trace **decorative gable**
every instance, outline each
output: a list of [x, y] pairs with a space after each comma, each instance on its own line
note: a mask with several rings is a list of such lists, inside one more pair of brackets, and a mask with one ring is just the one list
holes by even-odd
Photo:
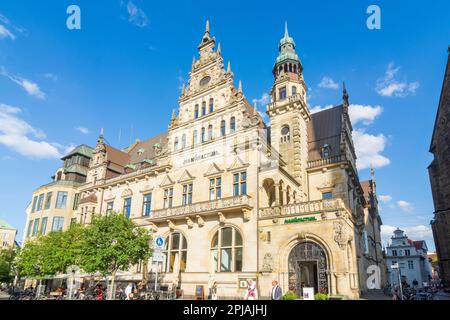
[[160, 187], [162, 187], [169, 186], [174, 184], [174, 182], [167, 173], [162, 180], [161, 184], [160, 182]]
[[178, 183], [186, 182], [194, 180], [195, 177], [192, 176], [188, 171], [189, 170], [185, 170], [181, 176], [180, 177], [178, 181]]
[[234, 161], [232, 165], [226, 170], [231, 171], [235, 171], [247, 168], [249, 165], [248, 163], [244, 163], [238, 156], [236, 156]]
[[204, 175], [206, 177], [216, 175], [218, 175], [224, 172], [224, 170], [220, 169], [218, 165], [214, 163], [208, 168], [208, 169]]

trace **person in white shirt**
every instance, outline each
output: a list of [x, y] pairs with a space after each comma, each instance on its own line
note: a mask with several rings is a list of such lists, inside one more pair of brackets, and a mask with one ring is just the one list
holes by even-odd
[[274, 300], [281, 300], [282, 296], [282, 290], [280, 286], [279, 286], [277, 281], [275, 280], [273, 280], [272, 283], [272, 288], [271, 299]]

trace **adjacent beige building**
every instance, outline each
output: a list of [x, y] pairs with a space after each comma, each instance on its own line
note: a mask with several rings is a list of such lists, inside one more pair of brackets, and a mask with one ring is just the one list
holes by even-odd
[[[154, 236], [165, 238], [164, 248], [148, 263], [159, 266], [162, 285], [178, 285], [186, 296], [195, 296], [196, 286], [204, 286], [206, 293], [212, 281], [217, 281], [219, 298], [240, 298], [244, 296], [246, 278], [256, 278], [261, 297], [269, 297], [272, 279], [278, 279], [284, 291], [294, 290], [300, 293], [303, 287], [313, 287], [315, 291], [355, 298], [365, 291], [366, 265], [382, 263], [379, 229], [382, 220], [378, 216], [374, 179], [370, 183], [373, 188], [365, 193], [356, 168], [356, 158], [352, 138], [352, 126], [348, 115], [349, 97], [344, 87], [341, 105], [313, 114], [309, 111], [302, 65], [295, 49], [295, 43], [287, 29], [279, 44], [279, 54], [273, 66], [274, 83], [270, 92], [271, 100], [266, 109], [270, 124], [265, 122], [256, 108], [246, 100], [241, 81], [236, 88], [230, 64], [225, 67], [220, 47], [211, 35], [208, 24], [198, 47], [200, 56], [193, 60], [188, 84], [183, 87], [177, 112], [172, 113], [167, 132], [143, 141], [138, 140], [126, 149], [120, 150], [105, 143], [102, 131], [99, 137], [86, 173], [86, 181], [73, 190], [80, 195], [69, 215], [78, 222], [89, 223], [94, 215], [104, 215], [110, 212], [123, 213], [137, 224], [151, 230]], [[119, 280], [141, 280], [143, 268], [142, 264], [120, 274]]]
[[0, 219], [0, 250], [7, 249], [12, 249], [17, 245], [16, 240], [17, 230], [5, 221]]

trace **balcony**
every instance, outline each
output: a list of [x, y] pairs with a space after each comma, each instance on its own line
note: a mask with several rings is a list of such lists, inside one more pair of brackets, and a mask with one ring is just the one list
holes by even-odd
[[230, 197], [217, 200], [200, 202], [188, 205], [184, 205], [170, 208], [160, 209], [152, 211], [151, 215], [147, 217], [142, 217], [134, 218], [137, 220], [145, 220], [151, 222], [165, 221], [168, 219], [185, 218], [190, 216], [214, 214], [223, 213], [234, 211], [248, 212], [252, 208], [250, 205], [250, 197], [247, 195], [240, 195], [242, 196]]
[[310, 169], [325, 166], [332, 164], [348, 161], [345, 155], [335, 155], [337, 156], [326, 157], [328, 158], [323, 158], [315, 160], [308, 161], [308, 165], [307, 163], [308, 169]]
[[304, 215], [319, 214], [325, 214], [328, 212], [337, 212], [338, 217], [342, 213], [348, 212], [347, 208], [341, 199], [326, 199], [322, 200], [319, 200], [297, 203], [280, 206], [269, 207], [260, 209], [258, 214], [260, 219], [270, 219], [283, 217]]
[[301, 95], [299, 94], [295, 94], [297, 95], [289, 96], [282, 100], [278, 100], [270, 103], [267, 105], [266, 109], [268, 112], [273, 110], [279, 107], [290, 104], [290, 103], [301, 100]]

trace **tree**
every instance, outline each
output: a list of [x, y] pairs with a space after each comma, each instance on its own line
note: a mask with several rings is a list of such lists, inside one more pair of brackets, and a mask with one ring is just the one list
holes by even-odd
[[10, 249], [6, 249], [0, 250], [0, 283], [3, 282], [9, 283], [13, 280], [14, 276], [14, 259], [18, 250], [12, 248]]
[[147, 261], [151, 255], [151, 250], [150, 245], [151, 237], [147, 230], [137, 226], [130, 220], [121, 214], [111, 214], [101, 217], [94, 217], [91, 225], [86, 228], [83, 241], [83, 251], [81, 255], [80, 267], [86, 272], [91, 273], [99, 272], [107, 279], [110, 275], [109, 299], [113, 299], [113, 289], [117, 271], [128, 269], [142, 260]]

